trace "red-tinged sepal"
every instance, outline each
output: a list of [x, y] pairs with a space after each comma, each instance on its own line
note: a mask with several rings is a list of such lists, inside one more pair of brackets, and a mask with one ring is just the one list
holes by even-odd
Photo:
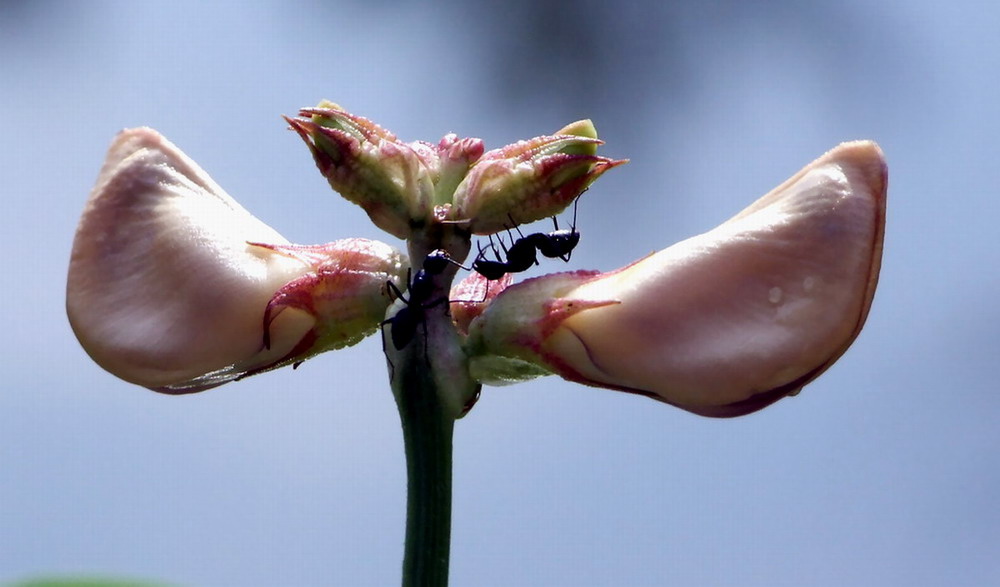
[[508, 145], [482, 155], [455, 190], [453, 207], [450, 212], [451, 219], [467, 221], [470, 230], [476, 234], [493, 234], [516, 224], [528, 223], [560, 213], [607, 170], [627, 162], [627, 160], [615, 160], [595, 155], [597, 147], [603, 143], [596, 136], [596, 131], [590, 121], [579, 121], [561, 129], [560, 133], [579, 133], [542, 136]]
[[300, 115], [307, 118], [285, 118], [289, 124], [307, 144], [320, 171], [334, 189], [346, 199], [361, 206], [378, 227], [404, 240], [410, 236], [412, 226], [428, 222], [432, 215], [435, 181], [437, 173], [437, 151], [434, 146], [420, 142], [408, 144], [398, 140], [394, 135], [365, 118], [351, 114], [331, 103], [322, 103], [321, 107], [301, 109]]
[[367, 239], [351, 238], [320, 245], [275, 244], [248, 242], [248, 246], [264, 255], [275, 255], [293, 260], [303, 265], [302, 274], [279, 288], [264, 307], [255, 351], [243, 359], [218, 370], [179, 382], [153, 388], [158, 391], [174, 394], [198, 392], [228, 382], [289, 365], [296, 367], [304, 361], [320, 353], [352, 345], [374, 332], [391, 300], [387, 286], [389, 280], [400, 287], [405, 281], [406, 257], [388, 245]]
[[513, 276], [508, 273], [495, 280], [489, 280], [473, 270], [465, 279], [453, 286], [450, 293], [451, 317], [461, 335], [467, 335], [469, 323], [481, 314], [498, 295], [513, 283]]
[[487, 308], [469, 324], [466, 351], [470, 358], [470, 371], [476, 380], [491, 385], [504, 385], [555, 373], [558, 357], [552, 362], [543, 344], [566, 319], [580, 312], [618, 303], [616, 299], [594, 300], [575, 300], [565, 297], [570, 291], [600, 275], [597, 271], [576, 271], [548, 275], [530, 279], [507, 288], [495, 298]]
[[464, 138], [460, 139], [454, 134], [449, 134], [444, 136], [436, 147], [439, 158], [438, 167], [439, 172], [436, 181], [436, 202], [441, 206], [445, 205], [450, 206], [456, 189], [468, 173], [470, 168], [483, 156], [485, 149], [483, 140], [476, 138]]
[[387, 284], [391, 282], [401, 288], [405, 286], [405, 257], [390, 246], [366, 239], [354, 238], [314, 246], [253, 244], [299, 259], [310, 264], [310, 272], [286, 284], [277, 291], [266, 306], [263, 317], [263, 344], [266, 350], [272, 348], [272, 336], [281, 335], [272, 328], [275, 320], [284, 312], [290, 309], [305, 313], [316, 322], [310, 332], [313, 340], [307, 348], [296, 346], [267, 369], [290, 363], [298, 363], [319, 353], [355, 344], [375, 331], [391, 300]]

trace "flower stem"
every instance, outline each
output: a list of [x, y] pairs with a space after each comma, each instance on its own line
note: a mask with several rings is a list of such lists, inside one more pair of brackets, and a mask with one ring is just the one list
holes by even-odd
[[433, 386], [416, 386], [399, 395], [397, 403], [402, 423], [407, 463], [408, 495], [405, 552], [403, 564], [403, 586], [444, 586], [448, 584], [451, 520], [452, 452], [454, 420], [443, 410]]
[[[415, 326], [412, 338], [405, 339], [401, 349], [395, 348], [396, 340], [386, 347], [391, 385], [401, 419], [407, 463], [408, 488], [406, 537], [403, 570], [403, 586], [447, 586], [449, 570], [452, 482], [452, 448], [454, 424], [474, 401], [481, 386], [469, 376], [468, 361], [449, 311], [448, 294], [457, 268], [451, 264], [443, 271], [422, 274], [422, 287], [431, 286], [430, 294], [398, 300], [387, 325], [390, 340], [394, 329]], [[470, 246], [468, 235], [456, 235], [439, 227], [430, 234], [411, 238], [409, 258], [422, 260], [435, 248], [446, 248], [459, 258], [464, 258]], [[397, 317], [403, 305], [409, 313], [405, 321]]]

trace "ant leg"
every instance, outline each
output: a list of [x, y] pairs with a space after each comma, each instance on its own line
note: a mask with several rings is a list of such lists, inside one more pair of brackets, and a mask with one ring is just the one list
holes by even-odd
[[480, 304], [481, 304], [485, 302], [488, 298], [488, 292], [490, 281], [486, 279], [483, 298], [477, 302], [475, 303]]
[[477, 255], [473, 262], [473, 266], [475, 266], [477, 262], [484, 258], [485, 254], [485, 251], [482, 246], [481, 241], [477, 241], [478, 254]]
[[[574, 207], [573, 218], [571, 226], [571, 234], [576, 234], [577, 218], [578, 204], [580, 196], [582, 193], [574, 200]], [[572, 255], [573, 248], [570, 248], [567, 252], [564, 259], [562, 256], [560, 258], [568, 263]]]
[[[390, 298], [393, 298], [393, 302], [396, 299], [401, 299], [405, 303], [409, 303], [407, 299], [405, 298], [403, 293], [391, 280], [387, 280], [386, 284], [390, 292]], [[408, 274], [407, 279], [409, 285], [410, 282], [410, 271], [408, 268]]]
[[[517, 229], [518, 227], [518, 223], [513, 219], [512, 215], [509, 211], [507, 215], [511, 223], [510, 228], [514, 228]], [[519, 229], [518, 232], [520, 232]]]
[[[383, 355], [385, 356], [390, 368], [390, 381], [394, 380], [394, 364], [387, 354], [387, 349], [385, 339], [385, 326], [389, 324], [390, 328], [394, 323], [395, 317], [382, 320], [379, 324], [380, 336]], [[403, 293], [391, 280], [387, 280], [386, 284], [391, 298], [400, 299], [409, 304]], [[408, 285], [411, 279], [411, 269], [408, 269], [407, 278]]]
[[449, 304], [448, 309], [448, 313], [450, 316], [450, 304], [457, 303], [462, 303], [466, 304], [470, 303], [475, 304], [481, 304], [485, 302], [488, 298], [488, 293], [489, 285], [491, 280], [487, 279], [485, 281], [485, 291], [483, 297], [479, 300], [463, 299], [447, 300]]
[[[501, 257], [500, 253], [497, 251], [496, 247], [493, 242], [493, 235], [489, 236], [491, 247], [495, 255], [497, 262], [503, 264], [504, 262]], [[503, 244], [502, 238], [498, 234], [497, 240], [500, 245], [500, 247], [503, 251], [505, 256], [508, 254], [508, 249], [504, 243]], [[513, 239], [509, 232], [508, 228], [508, 236], [513, 244]]]
[[394, 364], [387, 354], [386, 340], [385, 335], [385, 326], [393, 324], [393, 319], [392, 318], [381, 321], [379, 327], [382, 351], [390, 368], [390, 383], [394, 378]]
[[[511, 214], [508, 212], [508, 218], [511, 222], [513, 228], [519, 233], [519, 238], [523, 239], [524, 237], [523, 233], [520, 231], [519, 226], [514, 220]], [[508, 227], [508, 236], [510, 236], [510, 230]], [[511, 237], [512, 242], [515, 240]]]

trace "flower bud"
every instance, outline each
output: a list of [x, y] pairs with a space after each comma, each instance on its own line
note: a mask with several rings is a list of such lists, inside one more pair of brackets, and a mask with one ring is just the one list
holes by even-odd
[[402, 281], [404, 259], [388, 245], [355, 239], [314, 247], [297, 247], [250, 214], [220, 188], [202, 169], [153, 129], [139, 128], [124, 131], [115, 138], [82, 216], [73, 245], [67, 284], [67, 313], [74, 332], [89, 355], [107, 371], [130, 382], [171, 393], [198, 391], [253, 373], [302, 360], [321, 350], [354, 343], [361, 335], [374, 330], [390, 300], [383, 292], [387, 279]]
[[882, 153], [875, 143], [861, 141], [839, 145], [719, 227], [607, 274], [569, 273], [540, 277], [508, 288], [469, 327], [468, 347], [474, 376], [482, 381], [509, 380], [512, 373], [530, 375], [532, 366], [589, 385], [639, 393], [705, 416], [726, 417], [751, 413], [799, 390], [823, 372], [844, 353], [863, 327], [873, 298], [879, 272], [884, 231], [887, 173]]
[[300, 114], [311, 119], [285, 119], [308, 146], [320, 171], [335, 190], [348, 200], [361, 206], [378, 227], [403, 240], [410, 235], [411, 225], [428, 222], [432, 216], [435, 183], [438, 164], [436, 147], [420, 142], [409, 144], [401, 142], [391, 133], [365, 118], [348, 113], [335, 104], [324, 101], [319, 107], [300, 110]]
[[560, 213], [595, 180], [607, 170], [627, 162], [627, 160], [614, 160], [596, 155], [596, 148], [603, 142], [596, 138], [596, 130], [587, 119], [569, 125], [562, 130], [569, 133], [538, 137], [506, 146], [483, 154], [455, 190], [452, 218], [456, 220], [468, 220], [470, 231], [476, 234], [493, 234], [517, 224], [528, 223]]
[[485, 148], [482, 139], [476, 138], [464, 138], [460, 139], [454, 134], [449, 134], [444, 136], [439, 143], [437, 151], [439, 155], [439, 174], [436, 180], [436, 202], [440, 203], [451, 204], [456, 188], [466, 176], [472, 165], [482, 157]]

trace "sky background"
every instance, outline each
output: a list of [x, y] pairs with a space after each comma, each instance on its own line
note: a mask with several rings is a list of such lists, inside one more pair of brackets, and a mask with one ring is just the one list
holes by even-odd
[[[632, 162], [605, 175], [580, 202], [578, 227], [584, 236], [569, 268], [609, 270], [717, 225], [842, 140], [878, 140], [889, 161], [890, 188], [882, 274], [867, 326], [844, 358], [797, 396], [740, 420], [709, 420], [636, 396], [575, 385], [552, 377], [506, 388], [485, 388], [475, 409], [455, 427], [453, 585], [994, 585], [1000, 583], [1000, 396], [994, 372], [1000, 341], [1000, 238], [997, 233], [1000, 118], [1000, 3], [983, 1], [773, 2], [610, 3], [587, 0], [562, 4], [512, 0], [495, 12], [482, 3], [318, 2], [86, 2], [0, 0], [0, 246], [3, 252], [0, 405], [0, 584], [43, 574], [113, 574], [188, 586], [391, 585], [399, 581], [405, 512], [405, 467], [399, 423], [377, 337], [309, 362], [191, 396], [168, 397], [122, 382], [97, 367], [77, 344], [64, 314], [65, 274], [76, 223], [110, 142], [121, 127], [152, 125], [190, 155], [249, 210], [294, 242], [315, 243], [360, 235], [402, 245], [329, 189], [304, 146], [279, 117], [328, 98], [410, 140], [436, 140], [446, 133], [482, 137], [490, 149], [592, 117], [606, 143], [602, 154]], [[556, 260], [540, 271], [566, 269]]]

